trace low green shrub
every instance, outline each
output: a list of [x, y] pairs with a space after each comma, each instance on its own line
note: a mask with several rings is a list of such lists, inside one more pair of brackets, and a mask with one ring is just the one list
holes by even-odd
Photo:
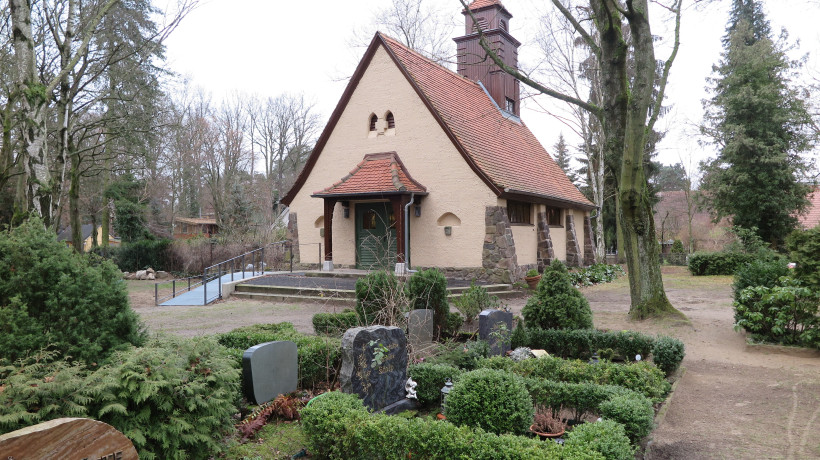
[[441, 388], [449, 377], [454, 383], [464, 371], [456, 367], [444, 364], [423, 363], [408, 365], [408, 376], [414, 380], [417, 384], [416, 390], [418, 399], [421, 404], [425, 406], [440, 405]]
[[360, 400], [356, 395], [333, 391], [321, 395], [313, 399], [300, 412], [301, 422], [304, 432], [308, 439], [308, 447], [312, 455], [322, 458], [340, 459], [349, 458], [354, 458], [355, 452], [352, 443], [352, 433], [362, 421], [369, 417], [369, 413]]
[[609, 420], [604, 420], [594, 423], [585, 423], [576, 427], [568, 433], [564, 444], [565, 448], [573, 448], [580, 451], [596, 451], [600, 453], [608, 460], [634, 460], [635, 448], [630, 443], [622, 424]]
[[589, 286], [597, 284], [606, 283], [610, 282], [625, 274], [623, 268], [619, 265], [611, 265], [602, 263], [598, 263], [587, 267], [578, 268], [568, 273], [573, 286]]
[[786, 259], [779, 257], [768, 259], [756, 259], [738, 268], [735, 273], [734, 281], [732, 286], [734, 299], [737, 300], [740, 292], [747, 287], [758, 286], [773, 287], [777, 285], [779, 278], [790, 275]]
[[529, 298], [525, 306], [522, 310], [522, 314], [528, 327], [537, 327], [545, 329], [584, 329], [592, 327], [592, 314], [588, 302], [580, 292], [572, 285], [570, 276], [565, 265], [557, 259], [545, 269], [533, 295]]
[[358, 315], [360, 324], [366, 325], [379, 324], [396, 324], [399, 314], [407, 308], [403, 303], [405, 299], [397, 277], [391, 272], [381, 270], [370, 273], [366, 276], [357, 280], [355, 288], [357, 302], [355, 308]]
[[610, 419], [616, 421], [624, 426], [626, 433], [631, 441], [636, 444], [642, 439], [647, 436], [654, 426], [654, 410], [651, 402], [645, 398], [640, 398], [627, 395], [621, 395], [608, 399], [599, 406], [600, 415], [605, 419]]
[[448, 312], [447, 314], [445, 327], [444, 334], [445, 337], [453, 337], [457, 336], [463, 324], [464, 320], [459, 313], [455, 312]]
[[62, 242], [58, 242], [54, 233], [47, 230], [39, 219], [34, 218], [13, 229], [0, 231], [0, 360], [5, 359], [11, 362], [44, 348], [60, 352], [61, 356], [93, 365], [101, 364], [112, 352], [144, 343], [146, 335], [138, 316], [130, 307], [126, 287], [116, 266], [93, 255], [85, 256], [74, 252]]
[[690, 272], [695, 276], [720, 275], [732, 275], [742, 266], [752, 261], [757, 257], [753, 254], [739, 252], [723, 251], [725, 252], [705, 253], [697, 253], [690, 255], [688, 266]]
[[511, 336], [510, 342], [511, 349], [515, 349], [521, 347], [525, 347], [529, 344], [529, 339], [527, 331], [524, 325], [523, 320], [519, 318], [516, 326]]
[[359, 326], [359, 316], [354, 310], [346, 310], [340, 313], [318, 313], [313, 316], [312, 321], [313, 327], [316, 334], [324, 335], [341, 336], [347, 329]]
[[589, 359], [593, 353], [609, 349], [613, 351], [616, 358], [632, 361], [638, 353], [644, 358], [648, 357], [655, 339], [653, 336], [633, 331], [622, 331], [610, 332], [591, 329], [565, 330], [531, 328], [527, 322], [527, 331], [528, 341], [526, 346], [532, 349], [544, 349], [552, 355], [563, 358]]
[[795, 272], [795, 277], [799, 279], [804, 285], [811, 288], [816, 291], [820, 291], [820, 255], [820, 226], [815, 226], [814, 228], [806, 230], [796, 230], [787, 237], [786, 242], [786, 246], [790, 253], [790, 258], [792, 262], [796, 263]]
[[426, 269], [414, 273], [407, 281], [405, 288], [406, 294], [410, 305], [409, 309], [429, 309], [434, 311], [434, 335], [435, 339], [439, 339], [446, 330], [449, 310], [449, 304], [446, 277], [437, 269]]
[[453, 299], [453, 306], [464, 315], [468, 323], [472, 322], [480, 312], [486, 309], [495, 309], [499, 307], [501, 303], [498, 297], [490, 295], [486, 289], [480, 285], [476, 285], [473, 280], [470, 287], [459, 296]]
[[675, 239], [670, 250], [671, 254], [683, 254], [685, 253], [685, 249], [683, 243], [680, 239]]
[[668, 376], [677, 370], [685, 355], [685, 348], [683, 342], [674, 338], [666, 336], [658, 336], [652, 348], [652, 360], [659, 369], [660, 369]]
[[820, 348], [820, 317], [818, 317], [818, 306], [820, 306], [820, 292], [814, 292], [809, 288], [801, 286], [798, 281], [788, 278], [782, 278], [776, 287], [769, 288], [764, 286], [750, 287], [742, 290], [734, 303], [736, 326], [744, 329], [760, 340], [788, 345], [793, 345]]
[[217, 335], [217, 340], [222, 346], [237, 350], [231, 353], [237, 357], [240, 364], [244, 350], [251, 347], [265, 342], [287, 340], [296, 343], [298, 351], [299, 379], [299, 387], [305, 389], [313, 388], [320, 383], [325, 384], [332, 383], [338, 374], [341, 364], [341, 339], [334, 337], [311, 336], [297, 332], [291, 323], [284, 322], [280, 323], [257, 325], [235, 329], [230, 332]]
[[457, 425], [465, 425], [481, 428], [487, 431], [498, 434], [506, 433], [519, 434], [526, 433], [533, 419], [533, 404], [523, 380], [518, 376], [507, 372], [488, 369], [479, 369], [462, 375], [454, 385], [446, 401], [445, 415], [449, 421]]
[[653, 365], [645, 362], [626, 364], [619, 364], [601, 361], [597, 364], [591, 364], [587, 362], [578, 360], [566, 360], [558, 358], [548, 358], [532, 359], [515, 362], [509, 359], [501, 357], [493, 357], [478, 362], [478, 368], [502, 369], [522, 376], [559, 382], [580, 383], [595, 383], [601, 385], [616, 385], [633, 390], [656, 402], [662, 402], [672, 386], [665, 379], [662, 371]]
[[141, 459], [172, 459], [207, 458], [222, 449], [221, 439], [233, 430], [232, 416], [237, 410], [235, 404], [240, 398], [240, 373], [234, 362], [214, 340], [209, 338], [165, 338], [153, 341], [146, 346], [115, 354], [111, 364], [98, 371], [100, 379], [109, 385], [96, 402], [97, 418], [117, 428], [133, 441]]
[[[520, 436], [491, 434], [479, 429], [440, 422], [426, 418], [413, 418], [409, 419], [378, 414], [369, 414], [356, 396], [333, 392], [317, 398], [302, 411], [302, 426], [308, 437], [310, 452], [320, 458], [369, 460], [376, 458], [390, 459], [417, 458], [436, 460], [463, 459], [467, 458], [480, 460], [513, 459], [531, 460], [569, 458], [580, 460], [604, 459], [603, 455], [585, 445], [566, 447]], [[613, 427], [613, 436], [617, 436], [617, 428]], [[601, 431], [603, 437], [608, 433]]]

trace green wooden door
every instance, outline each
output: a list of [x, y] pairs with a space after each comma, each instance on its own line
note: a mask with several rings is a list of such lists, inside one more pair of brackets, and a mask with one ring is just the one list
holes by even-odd
[[356, 205], [356, 246], [357, 268], [369, 270], [386, 269], [392, 270], [396, 262], [396, 241], [395, 218], [390, 201], [378, 203], [364, 203]]

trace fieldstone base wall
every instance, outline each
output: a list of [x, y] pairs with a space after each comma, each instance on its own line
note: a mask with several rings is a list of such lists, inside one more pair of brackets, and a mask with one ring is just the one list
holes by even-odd
[[544, 211], [537, 213], [537, 265], [536, 269], [540, 272], [544, 271], [545, 267], [549, 266], [555, 258], [555, 256], [550, 234], [549, 226], [547, 220], [547, 215]]
[[286, 235], [287, 239], [291, 241], [292, 250], [293, 254], [293, 260], [294, 264], [300, 263], [299, 239], [298, 234], [297, 213], [293, 212], [289, 212], [289, 218], [287, 226], [287, 231]]
[[589, 266], [595, 264], [595, 257], [592, 237], [592, 233], [591, 218], [588, 216], [584, 216], [584, 255], [583, 262], [585, 266]]
[[574, 222], [574, 216], [568, 214], [566, 217], [566, 263], [568, 267], [579, 267], [582, 263], [582, 255], [576, 234]]
[[487, 271], [487, 281], [509, 283], [514, 282], [522, 278], [523, 273], [518, 265], [514, 239], [507, 214], [506, 207], [496, 206], [487, 206], [485, 212], [485, 237], [482, 256], [482, 268]]

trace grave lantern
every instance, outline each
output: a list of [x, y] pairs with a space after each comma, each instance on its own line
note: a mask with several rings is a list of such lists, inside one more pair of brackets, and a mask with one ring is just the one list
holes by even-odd
[[444, 385], [441, 390], [441, 409], [443, 414], [445, 410], [446, 399], [452, 389], [453, 385], [451, 378], [447, 378]]
[[597, 352], [594, 352], [592, 356], [589, 361], [590, 364], [598, 364], [599, 362], [599, 357]]

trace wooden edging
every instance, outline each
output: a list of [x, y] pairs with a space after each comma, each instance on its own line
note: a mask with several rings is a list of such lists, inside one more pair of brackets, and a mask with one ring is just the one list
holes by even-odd
[[[654, 419], [654, 426], [653, 431], [660, 426], [663, 422], [670, 406], [675, 392], [686, 371], [686, 367], [680, 367], [677, 372], [678, 374], [676, 379], [672, 386], [668, 395], [664, 402], [663, 402]], [[649, 455], [653, 441], [651, 432], [647, 441], [643, 456], [645, 458]]]

